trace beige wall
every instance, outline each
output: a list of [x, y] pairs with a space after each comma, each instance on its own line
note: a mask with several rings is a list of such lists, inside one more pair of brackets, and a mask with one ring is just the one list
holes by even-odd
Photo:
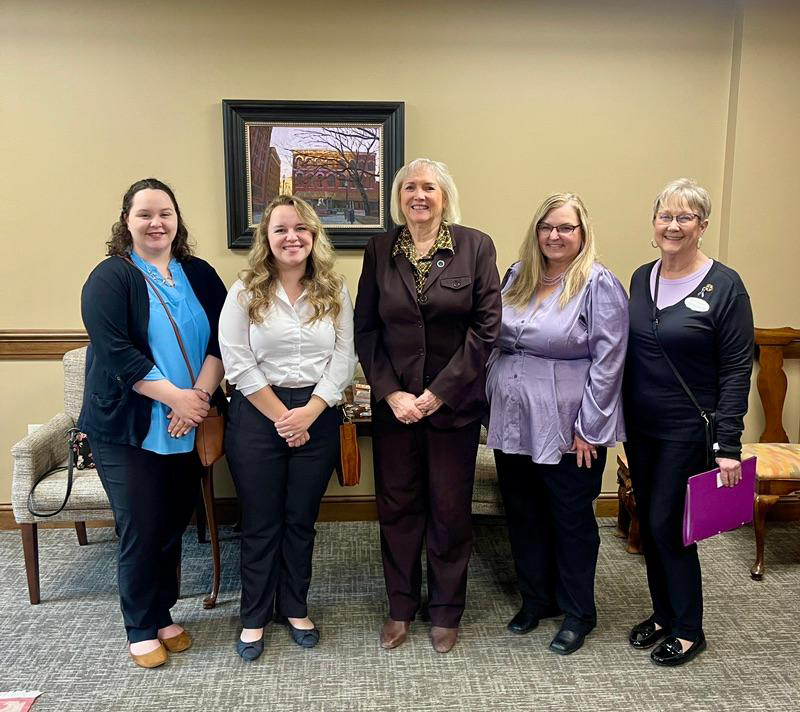
[[[78, 295], [87, 273], [102, 256], [103, 244], [125, 188], [136, 178], [154, 174], [173, 183], [201, 256], [211, 261], [229, 284], [243, 263], [243, 254], [227, 251], [221, 113], [223, 98], [406, 101], [406, 157], [425, 155], [449, 162], [462, 194], [464, 222], [490, 232], [497, 244], [500, 270], [510, 263], [536, 204], [550, 190], [580, 191], [594, 216], [602, 258], [626, 283], [634, 267], [651, 258], [649, 216], [652, 195], [669, 179], [688, 174], [706, 185], [717, 200], [705, 247], [741, 272], [751, 292], [758, 325], [800, 325], [794, 275], [799, 255], [788, 212], [798, 191], [796, 120], [800, 110], [798, 12], [773, 3], [693, 2], [542, 2], [338, 3], [309, 1], [298, 4], [238, 2], [6, 2], [1, 26], [0, 149], [5, 169], [0, 176], [0, 235], [8, 256], [0, 265], [5, 297], [0, 304], [1, 328], [79, 328]], [[0, 429], [0, 449], [4, 454], [30, 422], [41, 422], [60, 408], [56, 363], [0, 363], [0, 393], [6, 406]], [[353, 293], [360, 269], [361, 253], [345, 252], [339, 262]], [[10, 500], [10, 457], [1, 454], [0, 503]], [[797, 436], [797, 407], [786, 429]], [[798, 381], [793, 372], [792, 399], [797, 403]], [[604, 488], [614, 488], [611, 467]]]

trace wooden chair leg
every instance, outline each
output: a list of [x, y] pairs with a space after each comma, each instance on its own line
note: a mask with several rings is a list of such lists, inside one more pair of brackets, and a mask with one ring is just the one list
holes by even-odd
[[38, 544], [38, 525], [35, 523], [24, 523], [19, 525], [20, 526], [29, 593], [30, 603], [35, 605], [40, 603], [40, 590], [39, 567]]
[[208, 610], [215, 607], [220, 587], [221, 569], [219, 539], [215, 508], [213, 477], [213, 466], [205, 469], [202, 480], [202, 488], [209, 534], [211, 542], [212, 558], [212, 591], [203, 601], [203, 607]]
[[628, 544], [625, 551], [630, 554], [643, 554], [642, 550], [640, 532], [640, 523], [635, 508], [635, 504], [631, 501], [629, 504], [629, 509], [626, 508], [630, 522], [628, 534]]
[[75, 528], [79, 544], [79, 545], [84, 546], [88, 544], [87, 532], [86, 525], [84, 521], [75, 521]]
[[197, 494], [197, 498], [195, 510], [195, 514], [197, 535], [197, 539], [198, 543], [207, 543], [207, 519], [205, 509], [205, 501], [203, 493], [203, 489], [202, 484]]
[[755, 580], [762, 580], [765, 568], [764, 559], [764, 550], [766, 530], [765, 524], [766, 516], [769, 510], [780, 498], [776, 495], [766, 495], [758, 494], [755, 499], [754, 504], [754, 513], [753, 522], [756, 544], [756, 559], [750, 571], [751, 578]]
[[618, 507], [617, 524], [614, 536], [624, 539], [628, 538], [630, 526], [630, 518], [625, 506], [625, 488], [621, 482], [618, 488]]

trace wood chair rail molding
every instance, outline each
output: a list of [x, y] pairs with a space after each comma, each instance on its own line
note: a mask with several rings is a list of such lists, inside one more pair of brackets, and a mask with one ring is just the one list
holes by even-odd
[[89, 342], [88, 334], [84, 330], [76, 329], [47, 330], [43, 329], [28, 329], [24, 330], [0, 330], [0, 360], [4, 361], [55, 360], [60, 360], [67, 351], [86, 346]]
[[782, 416], [787, 390], [787, 378], [783, 368], [784, 358], [800, 358], [800, 330], [789, 327], [781, 328], [755, 328], [755, 342], [758, 352], [759, 372], [757, 378], [757, 385], [763, 406], [765, 418], [765, 427], [758, 442], [790, 442], [782, 423]]

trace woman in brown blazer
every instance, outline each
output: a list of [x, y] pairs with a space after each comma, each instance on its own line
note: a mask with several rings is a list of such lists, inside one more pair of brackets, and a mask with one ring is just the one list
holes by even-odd
[[371, 239], [366, 248], [355, 308], [355, 347], [372, 392], [374, 469], [383, 561], [390, 614], [380, 633], [381, 646], [389, 650], [402, 644], [420, 606], [422, 574], [420, 560], [423, 538], [426, 543], [429, 610], [433, 648], [447, 653], [455, 644], [465, 603], [467, 571], [471, 550], [471, 500], [481, 417], [485, 411], [484, 367], [499, 331], [501, 302], [494, 244], [487, 234], [456, 224], [460, 217], [457, 190], [445, 164], [418, 158], [399, 169], [392, 186], [391, 215], [400, 227]]

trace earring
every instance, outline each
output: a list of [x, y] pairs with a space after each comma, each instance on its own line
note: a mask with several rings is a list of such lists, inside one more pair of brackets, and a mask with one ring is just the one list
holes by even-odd
[[698, 249], [701, 247], [703, 239], [702, 236], [698, 238], [697, 245]]
[[650, 243], [653, 248], [657, 248], [657, 244], [654, 239], [651, 239]]

